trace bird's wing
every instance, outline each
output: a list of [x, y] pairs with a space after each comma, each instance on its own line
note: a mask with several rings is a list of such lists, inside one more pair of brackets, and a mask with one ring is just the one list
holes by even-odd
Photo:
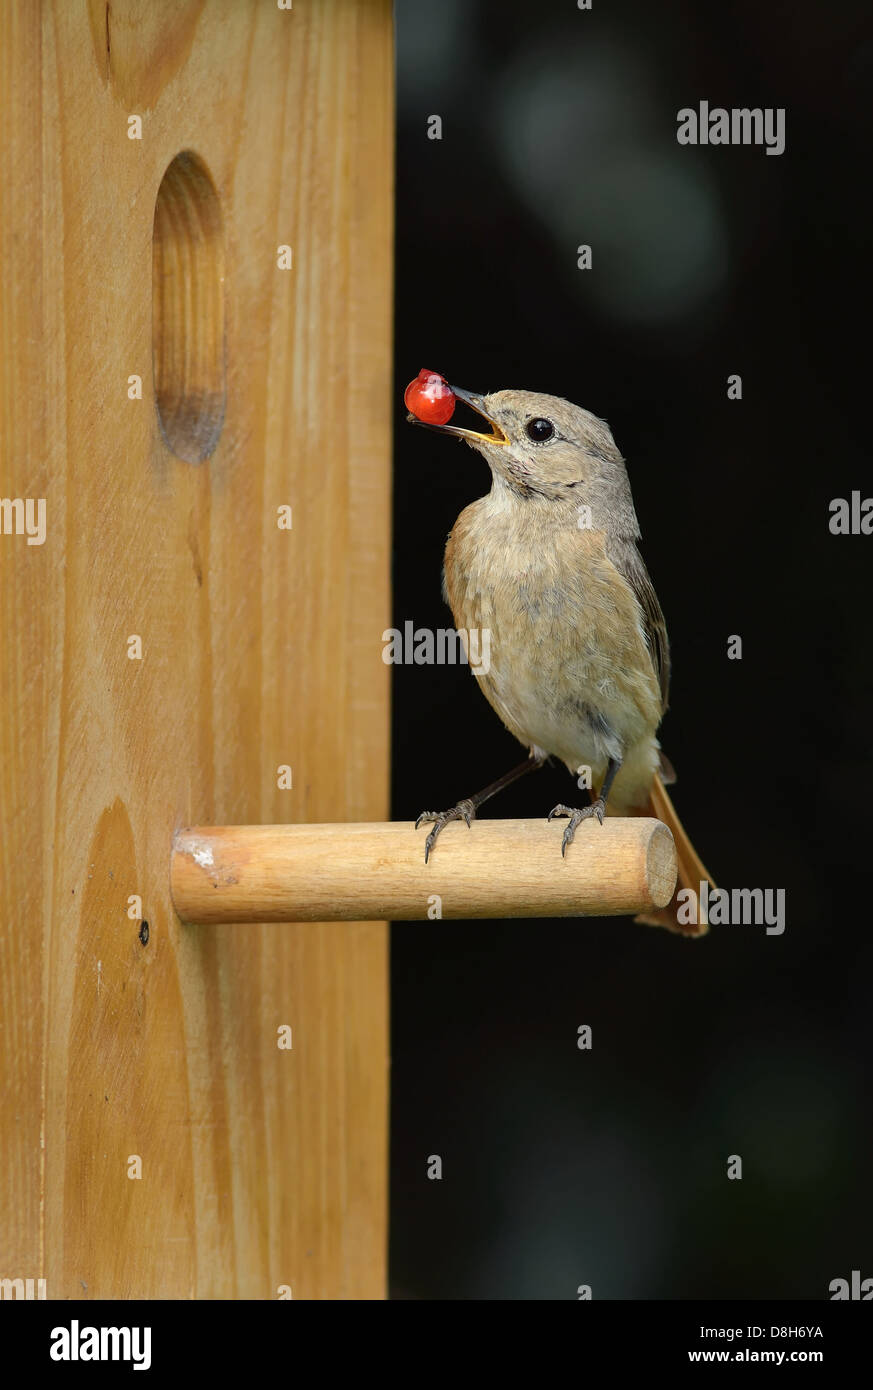
[[642, 612], [645, 635], [662, 696], [662, 713], [667, 709], [670, 677], [670, 659], [668, 638], [665, 621], [654, 587], [636, 545], [632, 540], [620, 539], [607, 544], [607, 555], [631, 588]]

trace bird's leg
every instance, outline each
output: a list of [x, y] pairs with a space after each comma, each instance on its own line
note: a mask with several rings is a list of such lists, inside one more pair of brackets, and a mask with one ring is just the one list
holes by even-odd
[[418, 817], [415, 824], [416, 830], [422, 823], [433, 822], [433, 828], [429, 833], [425, 843], [425, 864], [441, 830], [451, 821], [463, 819], [469, 827], [478, 809], [483, 803], [530, 771], [536, 770], [543, 765], [544, 758], [533, 755], [473, 796], [459, 801], [456, 806], [449, 810], [441, 812], [422, 812]]
[[615, 777], [621, 766], [621, 760], [610, 757], [605, 778], [597, 798], [592, 800], [592, 804], [583, 809], [573, 808], [558, 803], [549, 814], [548, 821], [557, 816], [566, 816], [571, 817], [562, 837], [562, 857], [566, 854], [567, 847], [573, 841], [577, 827], [584, 820], [595, 815], [602, 825], [608, 795]]

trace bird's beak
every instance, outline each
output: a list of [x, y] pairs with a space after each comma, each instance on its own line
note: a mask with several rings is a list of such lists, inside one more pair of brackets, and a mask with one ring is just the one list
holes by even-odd
[[420, 420], [411, 413], [406, 414], [408, 422], [418, 425], [422, 425], [432, 430], [480, 443], [484, 442], [493, 445], [506, 445], [510, 442], [503, 430], [485, 409], [482, 397], [453, 386], [451, 389], [456, 398], [468, 405], [491, 426], [490, 433], [477, 432], [450, 424], [435, 424]]

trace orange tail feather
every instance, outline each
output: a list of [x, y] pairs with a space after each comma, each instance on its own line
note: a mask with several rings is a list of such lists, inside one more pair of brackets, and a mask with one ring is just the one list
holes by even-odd
[[[672, 833], [676, 847], [678, 862], [678, 877], [673, 899], [666, 907], [641, 914], [634, 919], [638, 923], [661, 926], [690, 937], [700, 937], [708, 932], [708, 922], [700, 921], [699, 884], [707, 880], [712, 891], [716, 885], [697, 854], [681, 823], [660, 775], [656, 773], [652, 785], [649, 804], [637, 814], [653, 816], [665, 823]], [[678, 915], [682, 905], [677, 901], [679, 892], [684, 889], [693, 891], [697, 905], [694, 915], [699, 919], [695, 922], [682, 922]], [[689, 915], [687, 905], [682, 916]]]

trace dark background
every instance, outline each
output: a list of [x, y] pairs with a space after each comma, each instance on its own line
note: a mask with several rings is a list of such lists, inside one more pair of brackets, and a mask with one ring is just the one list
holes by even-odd
[[[871, 537], [829, 534], [829, 500], [873, 493], [868, 435], [869, 391], [870, 135], [873, 35], [867, 4], [604, 2], [580, 13], [572, 0], [398, 0], [395, 626], [451, 627], [439, 587], [444, 540], [460, 510], [491, 487], [486, 463], [463, 444], [406, 426], [401, 390], [423, 365], [476, 392], [516, 387], [565, 396], [607, 419], [628, 464], [646, 560], [668, 621], [673, 661], [671, 700], [660, 738], [677, 770], [676, 807], [719, 886], [786, 888], [787, 928], [780, 938], [751, 925], [714, 928], [699, 942], [616, 919], [400, 924], [393, 928], [392, 1294], [396, 1298], [574, 1298], [581, 1282], [599, 1299], [826, 1298], [833, 1277], [872, 1276], [870, 997], [873, 955], [867, 870], [870, 857]], [[394, 667], [394, 817], [450, 805], [489, 782], [523, 757], [465, 667]], [[774, 158], [759, 148], [678, 146], [676, 111], [705, 99], [713, 106], [786, 107], [786, 153]], [[482, 810], [487, 816], [540, 816], [576, 790], [559, 765], [527, 778]], [[576, 1050], [577, 1026], [593, 1026], [593, 1051]], [[593, 245], [593, 271], [575, 268], [579, 244]], [[427, 1180], [427, 1155], [443, 1157], [443, 1181]], [[728, 1155], [743, 1157], [743, 1181], [726, 1179]], [[726, 399], [729, 374], [742, 375], [743, 400]], [[743, 660], [726, 659], [729, 635], [743, 637]], [[427, 139], [427, 116], [442, 116], [443, 140]]]

